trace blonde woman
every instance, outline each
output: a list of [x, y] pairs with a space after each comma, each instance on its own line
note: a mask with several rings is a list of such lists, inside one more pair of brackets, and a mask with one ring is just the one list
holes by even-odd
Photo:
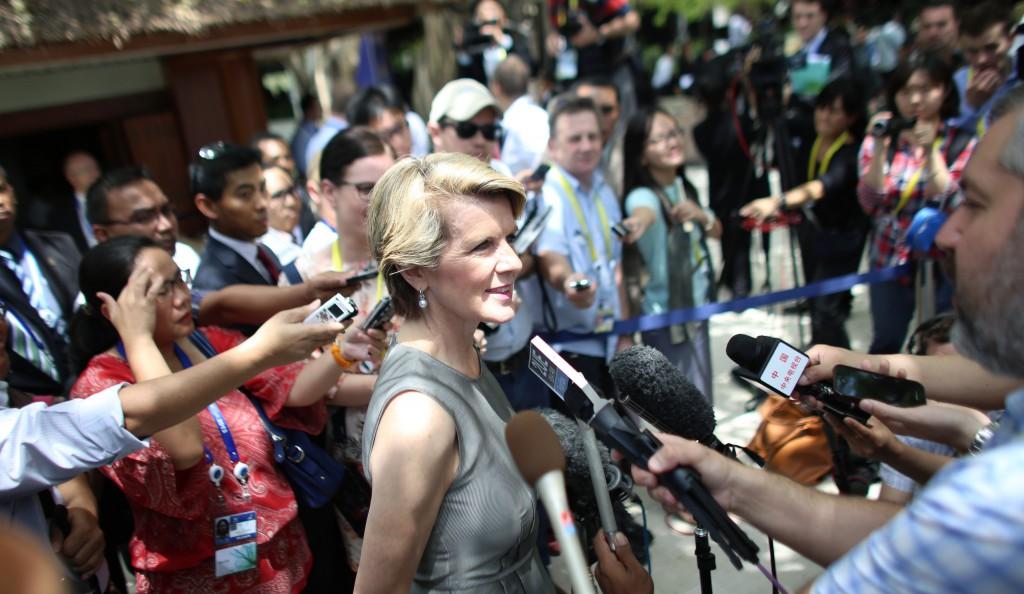
[[370, 242], [403, 325], [381, 368], [364, 425], [362, 458], [373, 493], [356, 587], [358, 592], [431, 592], [450, 591], [546, 593], [554, 589], [535, 549], [537, 522], [534, 494], [519, 475], [504, 440], [504, 426], [514, 411], [474, 347], [473, 332], [480, 322], [504, 323], [513, 318], [513, 284], [522, 263], [507, 241], [524, 202], [523, 186], [469, 156], [439, 153], [422, 159], [405, 158], [389, 170], [375, 186], [369, 213]]

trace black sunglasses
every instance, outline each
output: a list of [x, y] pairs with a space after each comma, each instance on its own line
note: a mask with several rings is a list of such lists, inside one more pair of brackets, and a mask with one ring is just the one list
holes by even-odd
[[493, 141], [500, 137], [503, 131], [500, 124], [488, 124], [480, 125], [466, 121], [456, 122], [449, 120], [441, 120], [441, 126], [454, 128], [458, 137], [465, 140], [473, 138], [479, 131], [487, 141]]

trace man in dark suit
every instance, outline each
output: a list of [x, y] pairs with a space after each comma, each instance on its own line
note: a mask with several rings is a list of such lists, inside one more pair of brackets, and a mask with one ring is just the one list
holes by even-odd
[[9, 335], [5, 348], [12, 364], [8, 382], [12, 387], [32, 394], [47, 395], [61, 395], [70, 384], [67, 356], [67, 323], [71, 316], [78, 291], [77, 274], [80, 257], [72, 239], [62, 232], [18, 231], [14, 225], [17, 209], [16, 197], [4, 170], [0, 166], [0, 299], [5, 307], [4, 317], [9, 327]]
[[[268, 228], [268, 198], [263, 181], [260, 163], [261, 155], [257, 149], [220, 142], [201, 147], [190, 167], [190, 174], [194, 201], [199, 211], [207, 218], [209, 225], [208, 239], [192, 287], [199, 292], [213, 291], [237, 284], [276, 286], [281, 266], [273, 252], [258, 241]], [[254, 331], [255, 327], [244, 329]]]
[[791, 22], [801, 41], [801, 49], [789, 59], [789, 64], [792, 93], [789, 104], [791, 125], [798, 135], [813, 134], [814, 100], [821, 89], [828, 83], [843, 77], [856, 77], [854, 55], [848, 34], [841, 29], [828, 27], [832, 13], [831, 2], [827, 0], [795, 0], [791, 6]]
[[268, 228], [268, 196], [263, 182], [259, 150], [218, 141], [202, 147], [190, 166], [191, 187], [196, 206], [209, 222], [209, 234], [192, 286], [193, 307], [198, 310], [199, 323], [233, 327], [250, 335], [257, 327], [279, 311], [300, 306], [316, 299], [325, 300], [340, 292], [349, 294], [355, 289], [346, 285], [347, 276], [337, 272], [321, 273], [300, 284], [283, 287], [276, 285], [282, 267], [273, 252], [258, 241]]

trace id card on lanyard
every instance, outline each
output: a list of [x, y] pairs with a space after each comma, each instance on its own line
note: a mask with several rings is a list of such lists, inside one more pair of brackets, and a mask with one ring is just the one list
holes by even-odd
[[603, 262], [599, 257], [592, 231], [574, 190], [568, 180], [558, 168], [553, 170], [556, 174], [578, 222], [581, 234], [586, 243], [592, 267], [598, 276], [598, 296], [595, 326], [595, 332], [610, 332], [615, 323], [615, 310], [613, 302], [609, 302], [601, 297], [602, 290], [614, 289], [614, 273], [615, 263], [612, 245], [611, 227], [606, 210], [600, 196], [595, 194], [593, 201], [601, 227], [605, 256]]
[[[240, 457], [230, 429], [217, 403], [213, 401], [207, 408], [218, 430], [232, 465], [232, 476], [241, 488], [243, 503], [251, 509], [216, 516], [211, 527], [213, 533], [215, 577], [219, 577], [255, 569], [257, 562], [257, 531], [258, 517], [256, 511], [251, 508], [251, 498], [248, 487], [250, 476], [249, 467]], [[227, 502], [220, 487], [226, 475], [224, 468], [215, 461], [209, 447], [203, 443], [204, 459], [208, 466], [208, 477], [217, 492], [217, 510], [227, 512]], [[176, 343], [173, 351], [184, 369], [191, 367], [191, 359]], [[193, 342], [207, 341], [197, 330], [190, 338]], [[120, 355], [127, 361], [123, 344], [119, 342], [117, 346]]]

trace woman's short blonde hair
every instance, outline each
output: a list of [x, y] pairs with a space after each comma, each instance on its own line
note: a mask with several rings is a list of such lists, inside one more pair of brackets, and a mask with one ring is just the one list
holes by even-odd
[[368, 214], [368, 231], [373, 254], [384, 277], [397, 314], [409, 318], [419, 317], [418, 292], [399, 273], [410, 268], [435, 268], [449, 239], [449, 228], [442, 215], [442, 205], [469, 197], [489, 199], [503, 198], [508, 200], [516, 217], [521, 213], [525, 200], [525, 191], [521, 183], [496, 171], [488, 165], [470, 156], [453, 153], [437, 153], [418, 159], [410, 156], [400, 160], [387, 171], [375, 185]]

